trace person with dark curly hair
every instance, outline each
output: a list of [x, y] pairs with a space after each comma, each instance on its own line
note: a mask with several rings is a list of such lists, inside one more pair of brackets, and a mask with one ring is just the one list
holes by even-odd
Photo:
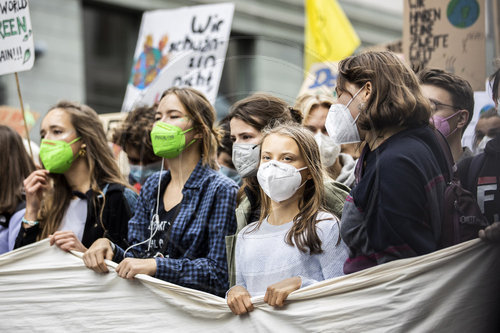
[[119, 145], [127, 155], [130, 169], [129, 178], [129, 182], [139, 192], [146, 179], [154, 173], [160, 170], [162, 161], [160, 157], [156, 156], [153, 151], [150, 135], [154, 123], [155, 107], [138, 107], [129, 113], [121, 126], [115, 129], [112, 138], [113, 143]]

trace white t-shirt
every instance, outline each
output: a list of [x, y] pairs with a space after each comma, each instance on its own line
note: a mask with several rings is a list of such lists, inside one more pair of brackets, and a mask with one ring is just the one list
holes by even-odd
[[81, 241], [83, 236], [86, 221], [87, 217], [87, 200], [78, 198], [71, 200], [69, 205], [61, 222], [60, 226], [58, 230], [63, 231], [69, 230], [74, 232], [78, 239]]
[[326, 212], [319, 212], [317, 218], [320, 222], [316, 224], [317, 232], [322, 244], [323, 253], [310, 255], [301, 251], [295, 246], [291, 246], [285, 242], [287, 233], [294, 223], [290, 222], [278, 226], [269, 224], [266, 217], [259, 228], [254, 230], [257, 222], [252, 223], [241, 230], [237, 237], [236, 248], [236, 285], [240, 285], [246, 288], [252, 297], [265, 294], [268, 286], [290, 277], [298, 276], [302, 278], [302, 287], [327, 279], [343, 275], [343, 265], [348, 256], [348, 248], [342, 240], [337, 246], [339, 238], [339, 220], [331, 214]]

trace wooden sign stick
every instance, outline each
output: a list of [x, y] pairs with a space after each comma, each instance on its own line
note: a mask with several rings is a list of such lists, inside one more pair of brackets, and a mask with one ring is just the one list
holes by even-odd
[[15, 72], [15, 76], [17, 88], [18, 95], [21, 107], [26, 134], [27, 139], [29, 148], [30, 155], [32, 159], [33, 160], [34, 160], [33, 153], [32, 151], [30, 137], [28, 127], [26, 120], [25, 110], [24, 109], [23, 102], [21, 94], [20, 86], [17, 72]]

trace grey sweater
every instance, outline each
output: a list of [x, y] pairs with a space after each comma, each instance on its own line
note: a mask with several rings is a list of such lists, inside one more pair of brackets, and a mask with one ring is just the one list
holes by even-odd
[[268, 286], [290, 277], [298, 276], [302, 278], [302, 288], [319, 281], [343, 275], [343, 265], [348, 255], [347, 248], [343, 241], [339, 241], [339, 220], [329, 213], [319, 212], [316, 226], [318, 235], [322, 242], [321, 247], [324, 253], [311, 255], [302, 252], [296, 247], [285, 243], [285, 237], [294, 222], [289, 222], [282, 225], [272, 225], [268, 223], [267, 218], [263, 221], [259, 229], [255, 229], [257, 221], [245, 227], [238, 235], [236, 246], [236, 285], [240, 285], [246, 288], [252, 297], [265, 294]]

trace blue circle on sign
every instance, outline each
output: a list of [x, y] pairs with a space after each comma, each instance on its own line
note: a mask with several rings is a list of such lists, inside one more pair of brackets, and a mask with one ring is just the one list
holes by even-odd
[[480, 6], [476, 0], [451, 0], [448, 5], [447, 10], [447, 16], [450, 23], [454, 26], [458, 28], [465, 28], [469, 27], [474, 24], [477, 20], [479, 16], [480, 10]]

